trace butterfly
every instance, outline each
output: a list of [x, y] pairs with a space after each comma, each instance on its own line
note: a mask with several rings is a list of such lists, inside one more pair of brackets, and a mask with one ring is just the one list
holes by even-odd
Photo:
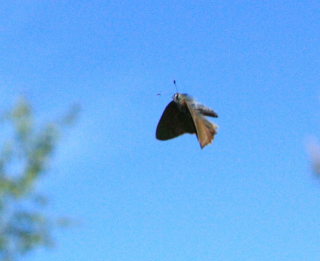
[[175, 93], [172, 100], [166, 107], [161, 117], [157, 126], [156, 133], [156, 138], [160, 140], [166, 140], [174, 138], [181, 135], [185, 133], [196, 134], [201, 148], [203, 148], [209, 144], [213, 141], [214, 137], [217, 133], [218, 126], [211, 122], [206, 119], [205, 116], [218, 117], [217, 113], [211, 109], [201, 104], [187, 94]]

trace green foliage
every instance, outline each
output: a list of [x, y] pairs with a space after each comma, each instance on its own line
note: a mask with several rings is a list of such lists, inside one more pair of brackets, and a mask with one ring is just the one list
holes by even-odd
[[59, 224], [59, 220], [53, 220], [43, 212], [47, 201], [45, 197], [36, 193], [36, 186], [40, 178], [47, 171], [59, 138], [62, 129], [73, 122], [79, 109], [75, 106], [65, 117], [54, 123], [48, 123], [40, 128], [36, 127], [31, 106], [26, 100], [21, 99], [12, 111], [5, 113], [1, 119], [1, 126], [4, 131], [8, 127], [7, 132], [3, 131], [1, 136], [8, 136], [12, 133], [14, 134], [8, 139], [3, 141], [3, 145], [0, 148], [0, 260], [9, 261], [16, 260], [28, 252], [40, 246], [48, 246], [52, 244], [51, 230]]

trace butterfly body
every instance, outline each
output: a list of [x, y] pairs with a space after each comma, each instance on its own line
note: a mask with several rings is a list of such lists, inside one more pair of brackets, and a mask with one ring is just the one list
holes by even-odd
[[173, 95], [173, 100], [168, 104], [163, 113], [158, 124], [156, 132], [156, 138], [160, 140], [166, 140], [174, 138], [181, 135], [185, 133], [196, 134], [201, 147], [202, 148], [207, 145], [211, 143], [217, 131], [218, 126], [211, 122], [207, 120], [204, 116], [218, 117], [218, 115], [211, 109], [199, 103], [190, 96], [186, 94], [177, 93]]

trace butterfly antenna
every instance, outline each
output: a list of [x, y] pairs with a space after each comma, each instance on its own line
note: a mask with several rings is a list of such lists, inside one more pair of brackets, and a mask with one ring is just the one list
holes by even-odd
[[[175, 87], [176, 93], [178, 93], [178, 88], [177, 87], [176, 80], [173, 80], [173, 83]], [[163, 93], [160, 92], [155, 95], [160, 96], [163, 94]]]
[[176, 91], [178, 94], [178, 89], [176, 84], [176, 80], [173, 80], [173, 85], [174, 83]]

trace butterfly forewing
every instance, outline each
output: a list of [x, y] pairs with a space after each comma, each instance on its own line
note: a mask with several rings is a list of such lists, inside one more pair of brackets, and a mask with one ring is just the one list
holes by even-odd
[[192, 117], [187, 107], [185, 106], [182, 111], [174, 101], [173, 101], [168, 104], [163, 113], [157, 127], [156, 134], [156, 138], [160, 140], [166, 140], [174, 138], [185, 133], [196, 133], [196, 129], [192, 119]]
[[[217, 125], [214, 124], [210, 122], [204, 117], [202, 115], [202, 111], [201, 110], [197, 110], [192, 103], [193, 102], [187, 101], [186, 103], [191, 115], [196, 129], [196, 133], [201, 147], [202, 148], [212, 142], [214, 138], [214, 136], [217, 132]], [[214, 116], [203, 113], [205, 115], [216, 117]], [[209, 110], [213, 112], [213, 111], [209, 109]]]

